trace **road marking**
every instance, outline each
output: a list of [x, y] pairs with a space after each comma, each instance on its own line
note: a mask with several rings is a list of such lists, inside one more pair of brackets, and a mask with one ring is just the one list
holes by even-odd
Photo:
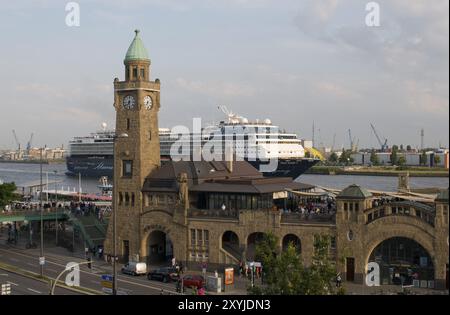
[[30, 291], [38, 294], [42, 294], [42, 292], [29, 288], [26, 288]]
[[35, 267], [37, 265], [32, 263], [27, 263], [27, 265]]
[[15, 286], [19, 286], [19, 285], [13, 282], [9, 281], [7, 281], [7, 283]]
[[[126, 281], [128, 280], [120, 279], [118, 275], [118, 282], [128, 283], [129, 284], [147, 288], [160, 291], [162, 287], [153, 286], [149, 285], [145, 285], [138, 282]], [[17, 255], [22, 256], [29, 258], [35, 258], [37, 257], [25, 254], [13, 250], [9, 250], [1, 249], [0, 247], [0, 251], [7, 252], [11, 252]], [[59, 263], [53, 262], [49, 260], [46, 260], [46, 263], [53, 264], [59, 266], [66, 267], [66, 266]], [[95, 276], [97, 276], [97, 275], [91, 272], [83, 271], [85, 270], [80, 269], [80, 272], [83, 273]], [[172, 290], [166, 289], [164, 291], [172, 293], [177, 294], [181, 294], [173, 290], [175, 289], [174, 287]], [[51, 269], [47, 269], [45, 270], [51, 271], [56, 273], [58, 272]], [[79, 260], [83, 261], [82, 259]]]
[[0, 274], [0, 276], [8, 276], [8, 274]]

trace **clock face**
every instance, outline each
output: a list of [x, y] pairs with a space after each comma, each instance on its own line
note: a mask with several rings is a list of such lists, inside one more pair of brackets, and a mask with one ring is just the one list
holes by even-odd
[[123, 107], [126, 109], [133, 109], [135, 105], [135, 100], [133, 96], [129, 95], [123, 99]]
[[152, 107], [152, 99], [151, 97], [147, 95], [147, 96], [144, 97], [144, 105], [147, 110], [151, 109]]

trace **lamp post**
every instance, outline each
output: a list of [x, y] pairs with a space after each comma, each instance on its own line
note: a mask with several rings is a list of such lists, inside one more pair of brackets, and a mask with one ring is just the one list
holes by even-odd
[[55, 178], [55, 219], [56, 217], [55, 221], [56, 239], [56, 246], [58, 246], [58, 206], [57, 201], [58, 203], [57, 192], [57, 170], [54, 170]]
[[44, 252], [43, 243], [44, 243], [43, 236], [44, 231], [43, 224], [43, 198], [42, 194], [43, 182], [43, 169], [42, 171], [43, 165], [43, 148], [40, 148], [40, 199], [40, 262], [39, 260], [40, 268], [40, 276], [43, 277], [44, 271], [44, 266], [42, 261], [41, 260], [44, 256]]
[[114, 161], [113, 170], [114, 168], [113, 187], [113, 207], [112, 211], [113, 221], [113, 295], [117, 295], [117, 194], [118, 184], [117, 186], [118, 178], [118, 173], [116, 167], [116, 161], [118, 158], [118, 154], [116, 154], [116, 139], [124, 139], [128, 138], [128, 134], [122, 133], [113, 137]]

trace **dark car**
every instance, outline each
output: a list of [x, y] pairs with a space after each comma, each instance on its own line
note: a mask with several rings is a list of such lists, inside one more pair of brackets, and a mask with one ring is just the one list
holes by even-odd
[[183, 287], [189, 287], [194, 288], [192, 287], [200, 288], [204, 286], [204, 280], [203, 276], [199, 275], [187, 275], [183, 277]]
[[176, 269], [171, 267], [162, 267], [164, 268], [159, 268], [150, 272], [146, 275], [149, 280], [156, 280], [164, 282], [177, 281], [179, 277]]

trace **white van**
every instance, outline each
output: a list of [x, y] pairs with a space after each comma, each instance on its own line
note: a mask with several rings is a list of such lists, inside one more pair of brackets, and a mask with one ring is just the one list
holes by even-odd
[[125, 265], [121, 268], [122, 273], [126, 274], [135, 275], [133, 276], [142, 275], [146, 275], [147, 273], [147, 268], [146, 263], [140, 262], [130, 262]]

